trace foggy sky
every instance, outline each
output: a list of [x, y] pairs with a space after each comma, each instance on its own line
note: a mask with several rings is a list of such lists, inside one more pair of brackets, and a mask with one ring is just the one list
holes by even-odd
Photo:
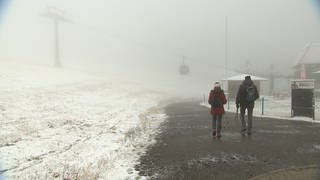
[[74, 22], [73, 24], [61, 24], [61, 59], [66, 63], [81, 65], [91, 63], [125, 66], [142, 65], [176, 69], [180, 62], [182, 54], [187, 57], [186, 62], [197, 68], [225, 68], [225, 18], [228, 17], [228, 69], [237, 70], [245, 65], [248, 60], [254, 69], [262, 66], [261, 71], [265, 71], [270, 64], [276, 64], [277, 71], [287, 71], [297, 60], [303, 48], [307, 43], [320, 41], [320, 19], [311, 0], [175, 0], [99, 0], [91, 1], [79, 0], [75, 1], [57, 0], [17, 0], [10, 3], [0, 28], [0, 58], [5, 59], [15, 59], [42, 62], [51, 62], [53, 57], [53, 22], [38, 15], [45, 11], [47, 6], [56, 6], [66, 11], [65, 16]]

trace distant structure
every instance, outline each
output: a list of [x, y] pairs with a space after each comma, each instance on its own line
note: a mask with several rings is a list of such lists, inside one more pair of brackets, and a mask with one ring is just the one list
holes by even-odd
[[227, 79], [223, 79], [224, 82], [228, 88], [227, 93], [228, 91], [228, 97], [232, 99], [236, 97], [237, 92], [240, 85], [242, 83], [246, 76], [251, 76], [252, 81], [253, 81], [257, 88], [259, 93], [260, 93], [261, 89], [261, 83], [262, 81], [266, 81], [268, 80], [262, 77], [255, 76], [248, 74], [241, 74], [239, 75], [238, 75], [226, 78]]
[[188, 75], [190, 72], [189, 66], [186, 64], [185, 63], [185, 58], [183, 55], [182, 64], [180, 66], [179, 71], [180, 75]]
[[295, 78], [300, 79], [312, 79], [313, 73], [319, 71], [320, 71], [320, 43], [309, 43], [303, 50], [301, 57], [299, 58], [297, 63], [295, 64], [293, 68], [294, 70], [294, 74]]
[[60, 52], [59, 33], [59, 26], [60, 22], [68, 22], [70, 23], [71, 21], [65, 18], [64, 13], [65, 15], [64, 11], [61, 10], [56, 7], [50, 6], [51, 7], [47, 7], [47, 12], [46, 12], [40, 15], [46, 18], [52, 19], [54, 22], [54, 50], [55, 61], [54, 66], [57, 67], [61, 67], [62, 65], [60, 59]]
[[316, 93], [320, 93], [320, 79], [319, 75], [320, 69], [320, 43], [310, 43], [303, 49], [302, 54], [299, 58], [297, 63], [293, 66], [294, 72], [294, 77], [297, 79], [315, 79], [315, 89]]
[[320, 71], [316, 71], [318, 72], [314, 72], [312, 75], [312, 79], [316, 80], [315, 81], [315, 93], [318, 98], [320, 95]]

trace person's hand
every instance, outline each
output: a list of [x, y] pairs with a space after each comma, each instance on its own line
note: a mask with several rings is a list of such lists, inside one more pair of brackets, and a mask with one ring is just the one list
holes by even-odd
[[236, 105], [237, 110], [240, 106], [239, 104], [236, 104]]

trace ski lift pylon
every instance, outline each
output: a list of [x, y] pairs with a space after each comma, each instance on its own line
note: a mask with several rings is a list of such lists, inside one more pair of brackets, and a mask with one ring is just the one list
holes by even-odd
[[186, 64], [185, 63], [185, 58], [183, 55], [182, 64], [181, 64], [179, 69], [180, 75], [185, 75], [189, 74], [190, 70], [188, 65]]

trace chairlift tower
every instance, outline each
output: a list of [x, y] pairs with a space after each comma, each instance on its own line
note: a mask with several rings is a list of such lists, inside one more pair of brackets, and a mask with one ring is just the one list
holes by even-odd
[[185, 56], [183, 56], [182, 59], [182, 64], [181, 64], [179, 69], [180, 75], [188, 75], [190, 71], [189, 67], [186, 63], [185, 65]]
[[54, 23], [54, 61], [55, 59], [54, 66], [56, 67], [60, 67], [62, 66], [60, 58], [60, 50], [59, 31], [59, 26], [61, 22], [72, 22], [67, 19], [66, 19], [64, 15], [66, 13], [60, 9], [59, 9], [56, 7], [50, 6], [48, 7], [46, 12], [40, 15], [46, 18], [52, 19]]

